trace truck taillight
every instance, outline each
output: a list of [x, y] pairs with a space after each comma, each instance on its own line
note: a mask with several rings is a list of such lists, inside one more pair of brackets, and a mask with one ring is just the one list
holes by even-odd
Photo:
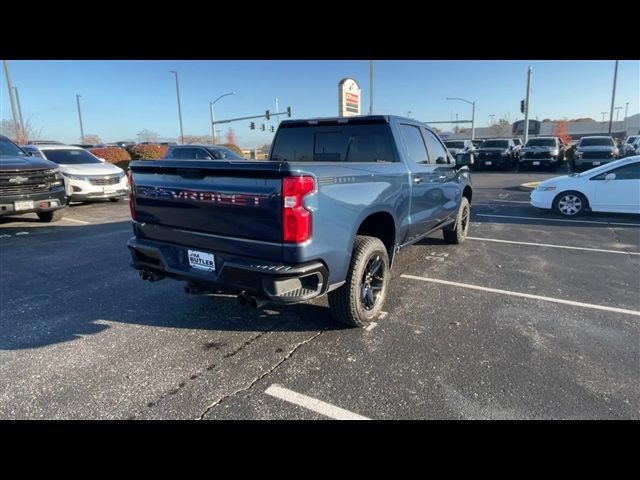
[[282, 181], [282, 223], [283, 241], [290, 243], [303, 243], [311, 237], [312, 229], [312, 213], [303, 207], [303, 198], [315, 190], [315, 182], [313, 177], [309, 176], [297, 176], [295, 177], [285, 177]]
[[130, 212], [132, 220], [136, 220], [136, 214], [135, 210], [136, 206], [135, 193], [135, 186], [132, 175], [132, 171], [130, 169], [127, 171], [127, 175], [130, 192], [129, 197], [129, 202]]

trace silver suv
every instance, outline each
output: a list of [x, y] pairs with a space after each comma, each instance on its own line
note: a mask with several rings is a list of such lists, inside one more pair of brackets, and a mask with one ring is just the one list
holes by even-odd
[[169, 159], [200, 160], [221, 160], [226, 161], [243, 160], [245, 159], [224, 146], [204, 144], [191, 144], [187, 145], [176, 145], [170, 146], [164, 158]]

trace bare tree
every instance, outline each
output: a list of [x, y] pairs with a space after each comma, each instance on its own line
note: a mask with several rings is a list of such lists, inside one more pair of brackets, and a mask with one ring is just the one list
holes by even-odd
[[4, 118], [0, 123], [0, 132], [4, 135], [12, 139], [19, 144], [25, 144], [30, 140], [41, 139], [42, 128], [38, 128], [34, 126], [30, 116], [24, 124], [24, 132], [20, 131], [16, 132], [15, 125], [13, 121]]
[[95, 145], [103, 143], [100, 137], [96, 134], [87, 134], [85, 135], [84, 136], [84, 143], [87, 144], [91, 144]]
[[491, 128], [492, 133], [496, 136], [511, 136], [510, 126], [510, 122], [505, 118], [500, 118], [498, 122], [492, 125]]
[[154, 142], [158, 140], [159, 136], [156, 132], [151, 131], [147, 129], [144, 129], [137, 133], [137, 135], [139, 142]]

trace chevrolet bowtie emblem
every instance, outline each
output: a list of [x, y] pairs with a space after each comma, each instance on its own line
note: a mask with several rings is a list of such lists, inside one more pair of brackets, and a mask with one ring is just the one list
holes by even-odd
[[23, 183], [27, 181], [28, 181], [29, 178], [27, 177], [17, 176], [19, 177], [15, 177], [9, 178], [9, 183]]

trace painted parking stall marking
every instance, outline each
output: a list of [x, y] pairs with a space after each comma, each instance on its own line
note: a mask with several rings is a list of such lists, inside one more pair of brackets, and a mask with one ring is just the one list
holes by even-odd
[[336, 420], [371, 420], [369, 418], [316, 399], [293, 391], [276, 384], [273, 384], [265, 390], [265, 394], [302, 407]]
[[629, 223], [615, 222], [596, 221], [590, 220], [573, 220], [557, 218], [532, 217], [526, 216], [514, 216], [506, 215], [488, 214], [476, 213], [475, 216], [484, 217], [507, 218], [518, 219], [561, 222], [580, 223], [600, 224], [607, 225], [616, 225], [629, 226], [640, 227], [640, 224]]
[[447, 285], [489, 292], [518, 297], [544, 301], [592, 309], [625, 314], [636, 316], [640, 316], [640, 311], [625, 309], [614, 307], [593, 304], [537, 295], [520, 292], [511, 291], [481, 286], [432, 278], [416, 276], [407, 274], [401, 274], [402, 278]]
[[544, 247], [565, 249], [587, 251], [616, 254], [635, 255], [640, 255], [640, 252], [629, 252], [622, 250], [613, 250], [593, 248], [561, 245], [545, 244], [541, 243], [527, 242], [514, 241], [498, 239], [475, 237], [468, 236], [467, 239], [477, 241], [491, 242], [520, 245]]

